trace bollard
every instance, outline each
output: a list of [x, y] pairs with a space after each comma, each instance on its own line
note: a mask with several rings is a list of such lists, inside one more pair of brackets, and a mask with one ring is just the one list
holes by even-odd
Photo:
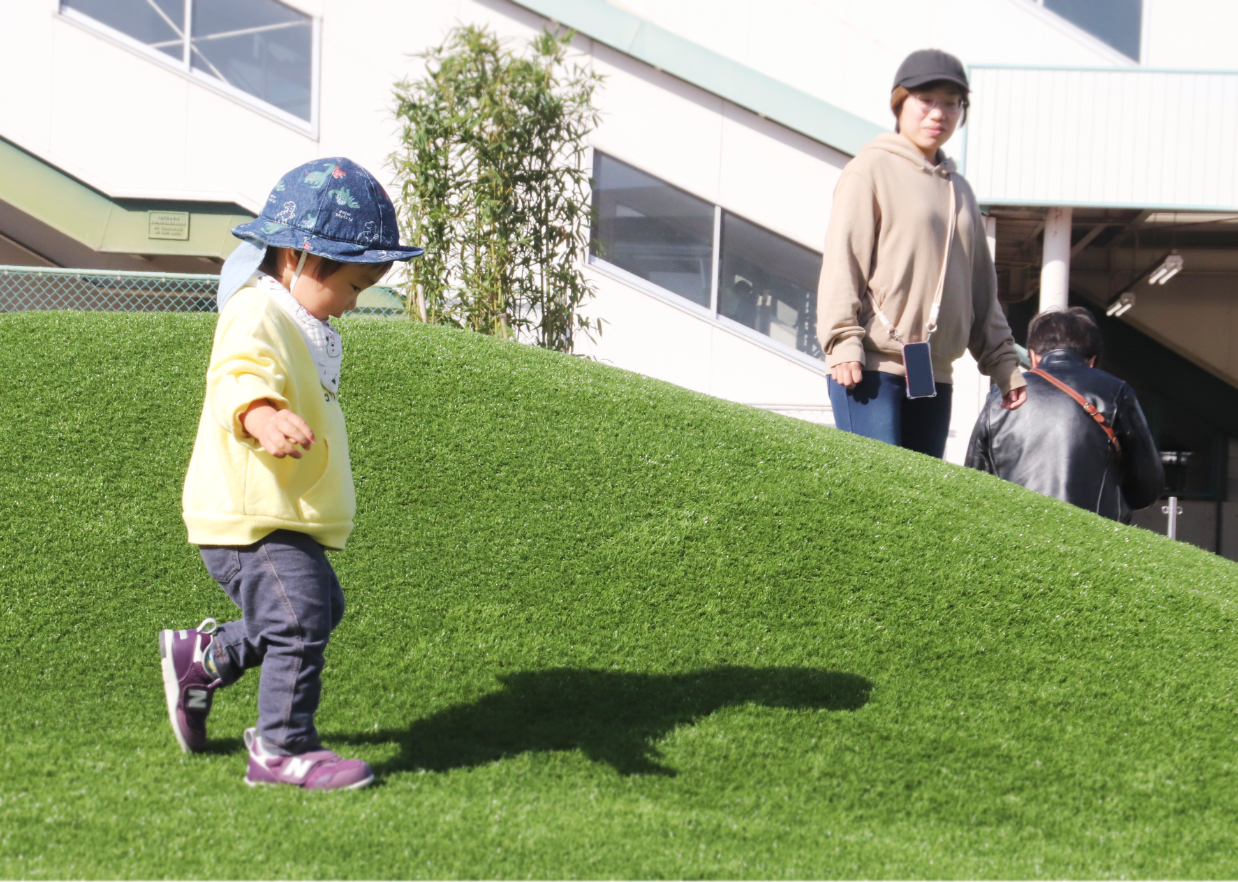
[[1176, 540], [1177, 519], [1179, 515], [1183, 513], [1183, 509], [1178, 504], [1178, 498], [1175, 496], [1170, 496], [1168, 505], [1162, 507], [1162, 512], [1168, 515], [1168, 519], [1167, 534], [1170, 539]]

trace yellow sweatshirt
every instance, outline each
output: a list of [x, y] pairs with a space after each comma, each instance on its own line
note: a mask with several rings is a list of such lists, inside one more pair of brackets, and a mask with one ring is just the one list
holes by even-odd
[[[305, 532], [327, 548], [341, 549], [353, 527], [355, 500], [344, 417], [337, 397], [323, 386], [315, 363], [295, 323], [266, 292], [247, 286], [232, 296], [219, 318], [208, 368], [206, 396], [183, 493], [183, 514], [191, 544], [241, 546], [252, 544], [277, 529]], [[315, 433], [316, 442], [299, 459], [271, 457], [241, 426], [240, 417], [252, 402], [264, 398], [301, 416]]]
[[908, 138], [886, 132], [864, 147], [847, 165], [837, 183], [826, 238], [818, 298], [818, 333], [829, 367], [846, 362], [861, 362], [865, 369], [904, 375], [901, 347], [875, 315], [874, 298], [906, 342], [923, 341], [946, 247], [951, 181], [956, 192], [956, 228], [950, 251], [937, 330], [931, 340], [933, 370], [936, 382], [951, 383], [953, 363], [969, 349], [983, 374], [991, 377], [1003, 393], [1027, 385], [1018, 370], [1018, 357], [1013, 337], [997, 299], [997, 278], [985, 236], [983, 218], [972, 190], [951, 161], [938, 151], [939, 165], [931, 165]]

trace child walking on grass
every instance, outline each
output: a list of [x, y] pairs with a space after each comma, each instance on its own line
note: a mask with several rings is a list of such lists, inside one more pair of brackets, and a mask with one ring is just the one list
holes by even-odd
[[355, 307], [359, 292], [377, 283], [395, 262], [419, 256], [423, 249], [400, 245], [394, 206], [374, 176], [348, 159], [328, 158], [308, 163], [283, 176], [271, 193], [258, 219], [232, 229], [242, 243], [224, 265], [219, 292], [219, 317], [208, 368], [206, 397], [183, 493], [183, 514], [191, 543], [198, 545], [207, 570], [240, 609], [242, 617], [219, 626], [209, 618], [195, 629], [160, 631], [159, 642], [166, 701], [173, 730], [183, 751], [202, 751], [206, 744], [206, 721], [215, 691], [237, 681], [247, 669], [261, 666], [257, 725], [245, 731], [249, 785], [283, 783], [317, 791], [364, 787], [374, 779], [366, 762], [342, 758], [321, 746], [313, 719], [319, 703], [325, 647], [344, 613], [344, 596], [325, 549], [342, 549], [353, 526], [355, 500], [345, 423], [337, 396], [343, 345], [329, 319]]

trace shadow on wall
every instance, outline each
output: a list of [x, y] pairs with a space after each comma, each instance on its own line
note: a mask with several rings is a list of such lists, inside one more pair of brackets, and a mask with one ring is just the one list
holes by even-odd
[[419, 769], [441, 771], [480, 765], [532, 751], [581, 750], [590, 760], [608, 763], [622, 775], [655, 774], [674, 776], [676, 771], [658, 764], [656, 743], [679, 725], [689, 724], [724, 707], [749, 704], [788, 709], [852, 711], [865, 705], [874, 684], [855, 674], [808, 668], [763, 668], [726, 666], [685, 674], [660, 675], [560, 668], [499, 676], [503, 688], [468, 704], [453, 706], [412, 723], [408, 730], [385, 730], [338, 738], [351, 744], [401, 744], [400, 754], [374, 769], [380, 774]]

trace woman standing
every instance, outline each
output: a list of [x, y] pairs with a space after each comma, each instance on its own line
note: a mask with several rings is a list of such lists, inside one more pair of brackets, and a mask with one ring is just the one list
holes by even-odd
[[895, 133], [877, 136], [846, 166], [835, 188], [818, 296], [818, 329], [830, 374], [827, 382], [837, 428], [942, 458], [950, 423], [952, 365], [967, 349], [1003, 393], [1003, 408], [1014, 409], [1022, 405], [1026, 394], [1013, 338], [997, 299], [996, 274], [986, 241], [983, 219], [972, 190], [941, 149], [965, 118], [969, 91], [965, 70], [958, 58], [938, 50], [920, 50], [908, 56], [897, 72], [890, 104], [896, 119]]

